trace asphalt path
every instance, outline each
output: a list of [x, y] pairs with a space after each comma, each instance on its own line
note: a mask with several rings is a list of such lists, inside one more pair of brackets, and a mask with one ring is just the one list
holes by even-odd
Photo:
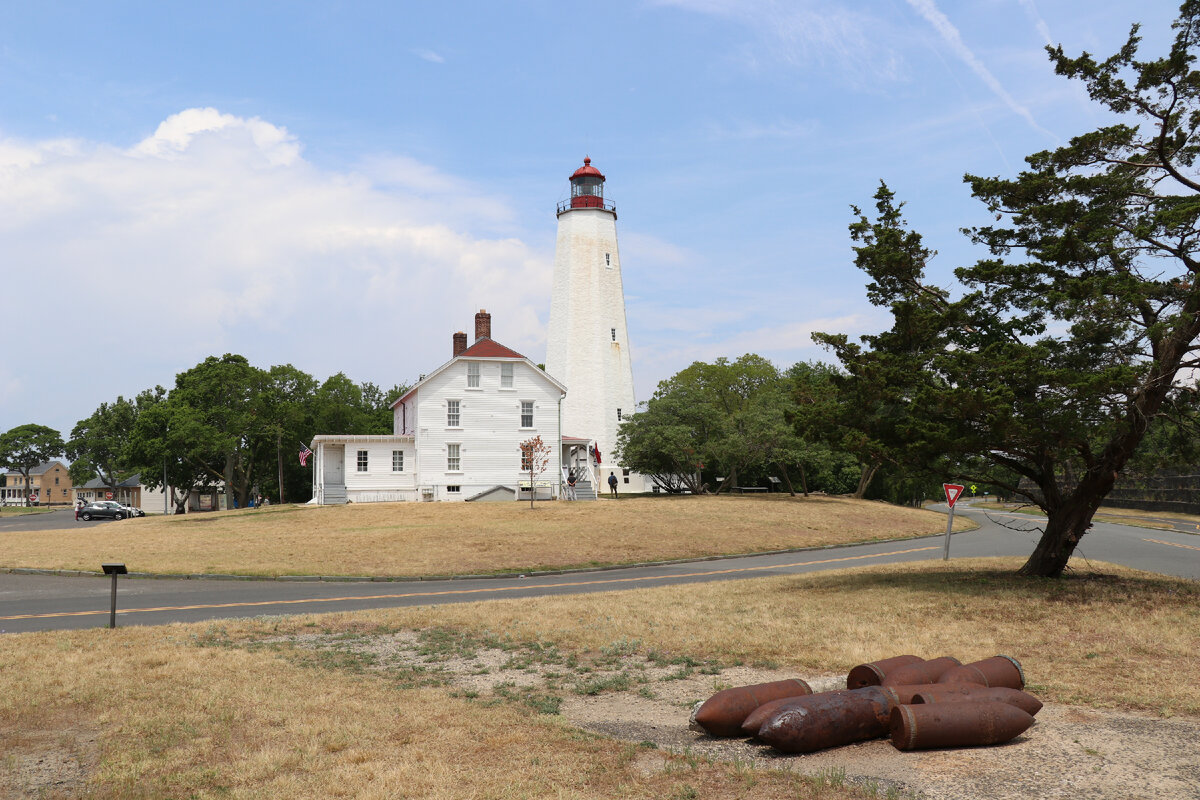
[[[909, 540], [710, 560], [565, 573], [426, 581], [379, 582], [150, 579], [118, 579], [118, 625], [152, 625], [268, 615], [346, 611], [511, 598], [562, 595], [784, 575], [850, 567], [943, 558], [944, 535]], [[109, 577], [67, 577], [0, 573], [0, 633], [104, 627], [108, 625], [111, 583]], [[1200, 580], [1200, 535], [1097, 522], [1075, 553], [1084, 559], [1112, 562], [1148, 571]], [[975, 510], [963, 502], [956, 511], [980, 522], [979, 530], [952, 535], [950, 558], [1030, 555], [1040, 534], [1041, 518], [1026, 514]], [[61, 512], [20, 518], [45, 530], [64, 527], [65, 511], [53, 526], [48, 523]], [[0, 555], [4, 529], [13, 529], [0, 520]]]

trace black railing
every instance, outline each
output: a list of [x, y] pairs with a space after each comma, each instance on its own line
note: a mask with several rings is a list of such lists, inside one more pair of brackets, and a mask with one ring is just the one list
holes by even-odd
[[560, 216], [564, 213], [573, 209], [586, 208], [594, 208], [609, 211], [616, 215], [616, 209], [615, 204], [605, 198], [592, 195], [581, 195], [566, 200], [560, 201], [557, 206], [556, 216]]

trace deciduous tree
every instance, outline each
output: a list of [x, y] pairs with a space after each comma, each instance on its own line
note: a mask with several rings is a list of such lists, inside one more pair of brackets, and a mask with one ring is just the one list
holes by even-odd
[[65, 446], [60, 433], [49, 427], [31, 423], [15, 427], [0, 435], [0, 465], [19, 473], [24, 477], [25, 504], [30, 505], [31, 472], [34, 467], [63, 455], [65, 451]]

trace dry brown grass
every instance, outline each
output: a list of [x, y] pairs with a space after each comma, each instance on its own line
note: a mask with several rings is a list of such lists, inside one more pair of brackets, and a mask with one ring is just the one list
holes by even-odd
[[1163, 714], [1200, 714], [1200, 584], [1096, 564], [1064, 581], [1016, 578], [1017, 558], [911, 564], [584, 596], [529, 599], [357, 613], [0, 637], [0, 797], [20, 785], [19, 754], [38, 746], [76, 747], [89, 768], [56, 796], [110, 798], [209, 797], [558, 797], [853, 798], [862, 793], [734, 764], [720, 764], [595, 737], [514, 704], [467, 701], [437, 687], [410, 688], [395, 675], [290, 649], [287, 637], [302, 633], [377, 635], [400, 629], [450, 629], [524, 642], [555, 642], [564, 654], [613, 650], [784, 667], [803, 675], [844, 671], [856, 663], [902, 652], [974, 659], [1005, 652], [1022, 659], [1033, 691], [1045, 700], [1148, 710]]
[[[945, 530], [945, 516], [929, 511], [837, 497], [776, 497], [666, 497], [580, 503], [542, 503], [532, 510], [524, 503], [463, 504], [459, 503], [362, 504], [338, 507], [276, 507], [165, 518], [147, 517], [80, 529], [4, 534], [3, 566], [93, 571], [100, 562], [119, 559], [133, 572], [192, 574], [417, 576], [535, 570], [676, 559], [828, 545], [935, 534]], [[960, 516], [955, 529], [970, 529], [974, 524]]]
[[945, 564], [940, 561], [581, 596], [511, 600], [321, 617], [324, 626], [377, 624], [419, 628], [442, 626], [498, 632], [522, 640], [547, 640], [569, 649], [594, 652], [618, 642], [638, 642], [641, 650], [791, 668], [804, 675], [823, 671], [842, 672], [859, 663], [906, 652], [929, 658], [950, 654], [966, 662], [1004, 652], [1023, 662], [1031, 687], [1043, 699], [1102, 707], [1141, 709], [1163, 714], [1200, 715], [1200, 611], [1200, 584], [1093, 562], [1075, 576], [1058, 581], [1015, 576], [1022, 559], [964, 559]]
[[[514, 706], [473, 703], [430, 688], [400, 689], [381, 676], [297, 662], [275, 652], [207, 644], [204, 625], [6, 636], [0, 639], [0, 674], [5, 675], [6, 689], [0, 696], [0, 796], [119, 798], [212, 797], [249, 798], [548, 798], [711, 798], [798, 797], [829, 800], [865, 797], [859, 790], [820, 787], [803, 778], [696, 759], [596, 737], [546, 717], [533, 718]], [[58, 788], [29, 786], [17, 765], [30, 740], [21, 731], [40, 731], [63, 747], [81, 746], [90, 768]]]

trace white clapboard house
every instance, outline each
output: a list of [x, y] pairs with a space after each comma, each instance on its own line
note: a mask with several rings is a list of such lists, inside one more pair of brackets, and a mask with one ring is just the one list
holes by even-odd
[[[560, 496], [564, 466], [577, 464], [591, 442], [561, 436], [561, 404], [567, 388], [524, 356], [491, 339], [491, 315], [482, 309], [475, 317], [475, 342], [468, 347], [466, 333], [454, 333], [452, 358], [422, 379], [393, 404], [394, 426], [392, 435], [317, 435], [311, 443], [315, 502], [321, 504], [410, 501], [499, 500], [528, 499], [532, 489], [540, 498]], [[531, 489], [528, 472], [523, 474], [520, 443], [536, 436], [551, 448], [552, 460]]]

